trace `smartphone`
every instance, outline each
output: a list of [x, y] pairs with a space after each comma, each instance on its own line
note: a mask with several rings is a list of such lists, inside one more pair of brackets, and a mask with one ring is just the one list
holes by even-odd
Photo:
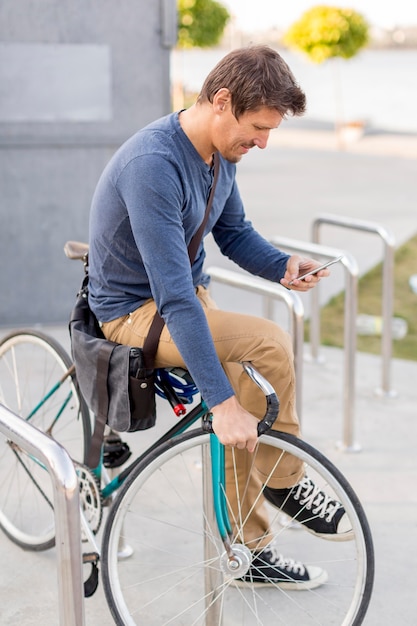
[[[344, 255], [340, 255], [339, 257], [332, 259], [325, 263], [304, 274], [300, 276], [298, 276], [296, 280], [302, 280], [306, 277], [310, 275], [313, 275], [329, 266], [338, 262], [342, 259]], [[289, 281], [289, 285], [293, 284], [293, 281]]]

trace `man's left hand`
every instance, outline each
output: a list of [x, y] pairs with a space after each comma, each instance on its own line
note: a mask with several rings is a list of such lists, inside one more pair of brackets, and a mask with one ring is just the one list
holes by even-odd
[[304, 258], [297, 255], [294, 255], [289, 258], [287, 265], [285, 274], [280, 283], [288, 289], [302, 292], [306, 292], [315, 287], [322, 277], [329, 276], [330, 272], [328, 269], [320, 270], [317, 274], [306, 276], [305, 279], [299, 280], [298, 277], [320, 266], [322, 264], [316, 260]]

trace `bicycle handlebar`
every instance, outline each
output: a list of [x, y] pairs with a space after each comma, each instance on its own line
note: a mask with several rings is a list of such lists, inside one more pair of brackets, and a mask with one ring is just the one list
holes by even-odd
[[[264, 417], [259, 422], [257, 428], [259, 437], [260, 436], [265, 433], [272, 427], [278, 416], [280, 407], [279, 400], [273, 387], [254, 367], [250, 362], [245, 361], [241, 363], [245, 371], [251, 379], [261, 390], [265, 395], [267, 407]], [[208, 432], [214, 433], [211, 421], [203, 421], [203, 429]]]

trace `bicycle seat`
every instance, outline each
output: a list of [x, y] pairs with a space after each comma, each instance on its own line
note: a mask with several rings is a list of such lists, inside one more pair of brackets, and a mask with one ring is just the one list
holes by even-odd
[[87, 243], [72, 241], [67, 241], [64, 246], [64, 251], [67, 257], [74, 260], [82, 260], [89, 251], [89, 246]]

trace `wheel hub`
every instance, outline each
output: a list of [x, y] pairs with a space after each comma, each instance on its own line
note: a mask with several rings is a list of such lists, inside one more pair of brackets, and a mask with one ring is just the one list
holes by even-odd
[[252, 555], [249, 549], [245, 545], [235, 544], [232, 549], [233, 556], [229, 556], [225, 551], [220, 558], [220, 565], [222, 572], [232, 578], [241, 578], [248, 572], [252, 559]]

